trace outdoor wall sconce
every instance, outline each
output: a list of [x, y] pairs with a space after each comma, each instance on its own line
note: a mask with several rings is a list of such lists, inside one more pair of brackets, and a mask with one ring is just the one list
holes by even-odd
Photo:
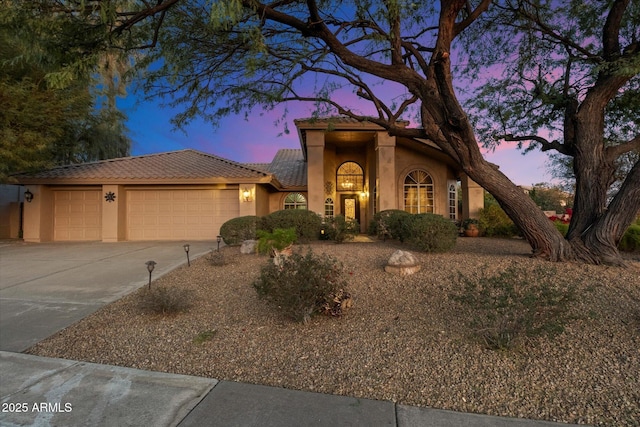
[[183, 247], [186, 253], [188, 264], [188, 266], [190, 266], [190, 262], [189, 255], [190, 245], [188, 244], [184, 244]]
[[218, 235], [217, 238], [217, 250], [219, 253], [220, 245], [220, 244], [222, 240], [222, 236], [220, 235]]
[[24, 195], [25, 200], [29, 203], [31, 203], [34, 197], [34, 194], [27, 189]]
[[156, 263], [155, 261], [151, 260], [146, 262], [147, 269], [149, 273], [149, 279], [148, 288], [150, 289], [151, 286], [152, 272], [154, 270]]
[[252, 200], [251, 195], [251, 191], [247, 188], [246, 187], [243, 191], [242, 195], [245, 202], [249, 202]]

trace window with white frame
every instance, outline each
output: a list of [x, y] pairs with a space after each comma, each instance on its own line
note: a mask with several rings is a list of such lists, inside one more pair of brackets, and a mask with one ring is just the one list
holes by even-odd
[[404, 186], [404, 210], [411, 213], [434, 213], [434, 187], [432, 178], [426, 171], [420, 170], [413, 170], [405, 177]]
[[448, 186], [448, 200], [449, 218], [453, 220], [457, 220], [457, 186], [455, 181], [449, 181]]
[[290, 193], [285, 197], [284, 204], [284, 209], [307, 209], [307, 203], [306, 199], [302, 194], [298, 193]]
[[325, 200], [324, 209], [325, 213], [324, 214], [325, 217], [333, 217], [334, 215], [334, 200], [331, 198], [326, 198]]

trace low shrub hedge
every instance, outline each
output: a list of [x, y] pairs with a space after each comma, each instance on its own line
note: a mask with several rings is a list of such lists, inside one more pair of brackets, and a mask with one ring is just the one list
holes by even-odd
[[456, 226], [453, 222], [438, 215], [427, 213], [410, 215], [402, 224], [403, 234], [409, 244], [419, 250], [427, 252], [445, 252], [451, 250], [455, 245], [458, 234], [458, 230]]
[[404, 225], [412, 215], [412, 214], [402, 210], [391, 209], [382, 211], [375, 214], [370, 225], [370, 233], [382, 238], [390, 238], [398, 240], [401, 242], [405, 241], [406, 237]]
[[497, 205], [491, 205], [480, 210], [478, 224], [484, 236], [491, 237], [511, 237], [519, 234], [516, 226], [500, 206], [496, 204]]
[[276, 229], [280, 229], [295, 228], [298, 240], [317, 240], [322, 226], [322, 221], [321, 217], [312, 211], [300, 209], [287, 209], [273, 212], [261, 218], [259, 228], [271, 233]]
[[251, 240], [256, 239], [257, 228], [260, 221], [260, 218], [256, 216], [244, 216], [242, 217], [234, 218], [224, 223], [220, 229], [220, 234], [226, 244], [231, 246], [240, 244], [245, 240]]

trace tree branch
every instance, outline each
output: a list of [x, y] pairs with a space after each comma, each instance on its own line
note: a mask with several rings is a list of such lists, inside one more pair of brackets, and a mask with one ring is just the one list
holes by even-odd
[[515, 136], [511, 134], [507, 134], [498, 136], [498, 138], [508, 142], [535, 141], [541, 145], [541, 151], [547, 151], [554, 150], [559, 152], [568, 156], [575, 156], [574, 150], [561, 143], [557, 140], [550, 141], [545, 138], [535, 135]]
[[610, 146], [605, 149], [605, 154], [609, 160], [614, 160], [623, 154], [632, 151], [636, 151], [640, 152], [640, 134], [635, 136], [635, 137], [628, 141], [614, 146]]
[[610, 10], [603, 28], [603, 51], [605, 59], [610, 60], [614, 57], [620, 55], [619, 32], [622, 19], [625, 12], [629, 4], [629, 0], [616, 0]]
[[[454, 27], [454, 37], [458, 35], [463, 31], [476, 20], [481, 14], [487, 10], [492, 0], [483, 0], [474, 10], [470, 12], [468, 16], [460, 22], [456, 23]], [[467, 1], [467, 7], [469, 7], [469, 3]]]

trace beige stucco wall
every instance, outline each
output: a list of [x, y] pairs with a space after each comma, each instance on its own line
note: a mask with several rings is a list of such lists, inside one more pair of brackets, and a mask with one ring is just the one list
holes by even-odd
[[53, 193], [49, 187], [41, 185], [30, 185], [28, 188], [34, 196], [31, 203], [24, 203], [23, 229], [24, 233], [23, 237], [25, 242], [44, 242], [51, 241], [53, 237]]

